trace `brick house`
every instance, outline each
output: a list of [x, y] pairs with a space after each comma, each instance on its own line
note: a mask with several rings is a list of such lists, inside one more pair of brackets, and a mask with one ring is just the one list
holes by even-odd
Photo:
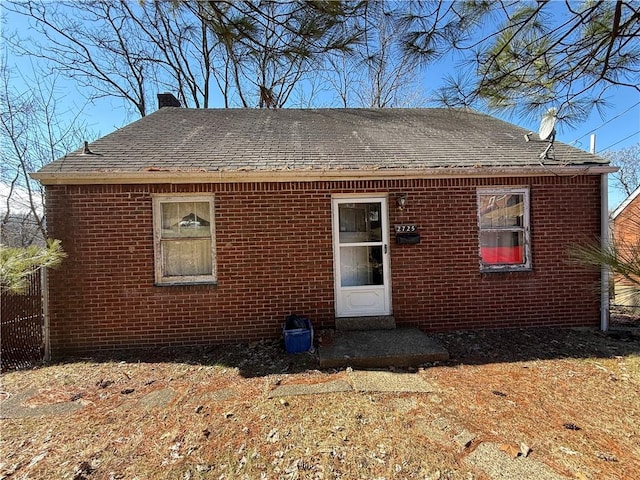
[[52, 355], [111, 348], [222, 343], [279, 337], [285, 314], [298, 313], [309, 317], [315, 328], [332, 328], [345, 319], [393, 316], [398, 326], [418, 327], [424, 331], [531, 326], [598, 326], [601, 300], [592, 288], [600, 273], [567, 262], [566, 249], [573, 242], [601, 233], [602, 180], [611, 169], [603, 159], [558, 142], [550, 149], [538, 137], [525, 140], [526, 130], [480, 113], [444, 109], [316, 110], [189, 109], [167, 106], [50, 164], [32, 175], [46, 186], [49, 236], [61, 239], [68, 256], [61, 268], [50, 272], [49, 318]]
[[[640, 185], [618, 206], [611, 215], [613, 239], [621, 255], [625, 258], [631, 260], [640, 256]], [[637, 284], [626, 278], [621, 275], [615, 275], [613, 279], [614, 281], [614, 304], [626, 307], [640, 308], [640, 295]]]

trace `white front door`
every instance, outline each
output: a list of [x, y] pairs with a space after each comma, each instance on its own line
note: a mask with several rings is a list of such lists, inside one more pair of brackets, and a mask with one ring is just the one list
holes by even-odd
[[389, 243], [389, 234], [387, 197], [380, 197], [361, 197], [333, 198], [332, 203], [336, 317], [391, 315]]

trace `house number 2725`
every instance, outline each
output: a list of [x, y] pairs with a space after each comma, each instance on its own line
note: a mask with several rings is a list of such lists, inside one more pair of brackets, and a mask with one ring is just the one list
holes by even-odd
[[412, 233], [417, 231], [417, 225], [415, 224], [403, 224], [399, 225], [395, 225], [395, 229], [396, 233]]

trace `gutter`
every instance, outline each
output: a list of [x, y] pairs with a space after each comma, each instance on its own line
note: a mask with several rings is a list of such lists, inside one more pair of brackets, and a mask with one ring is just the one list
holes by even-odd
[[44, 185], [131, 184], [152, 184], [169, 183], [173, 184], [202, 183], [299, 182], [316, 181], [377, 180], [448, 178], [477, 178], [590, 175], [612, 173], [618, 169], [604, 165], [566, 166], [492, 167], [449, 167], [403, 168], [324, 169], [232, 170], [224, 170], [214, 171], [148, 168], [148, 170], [128, 171], [107, 170], [88, 172], [34, 172], [29, 175]]

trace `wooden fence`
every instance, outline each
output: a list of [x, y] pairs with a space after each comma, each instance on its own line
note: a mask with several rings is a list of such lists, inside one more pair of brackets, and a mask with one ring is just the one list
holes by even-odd
[[44, 272], [38, 271], [29, 278], [28, 287], [24, 294], [11, 294], [6, 292], [2, 293], [0, 303], [0, 349], [0, 358], [1, 368], [3, 372], [7, 370], [28, 367], [42, 361], [44, 354], [42, 279]]

